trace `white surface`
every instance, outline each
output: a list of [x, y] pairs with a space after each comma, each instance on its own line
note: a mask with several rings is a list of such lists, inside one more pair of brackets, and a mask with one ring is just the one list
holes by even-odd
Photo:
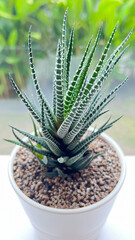
[[[9, 156], [0, 156], [0, 194], [1, 192], [0, 199], [0, 239], [9, 240], [37, 240], [34, 230], [21, 205], [9, 182], [7, 172]], [[99, 240], [135, 240], [135, 185], [134, 187], [135, 179], [135, 157], [126, 157], [127, 170], [127, 174], [125, 182], [114, 204], [113, 208], [103, 229], [100, 236]]]

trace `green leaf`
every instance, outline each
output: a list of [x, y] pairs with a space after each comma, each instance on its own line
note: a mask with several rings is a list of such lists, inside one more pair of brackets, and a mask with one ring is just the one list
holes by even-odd
[[37, 138], [38, 136], [36, 125], [32, 117], [31, 118], [33, 124], [34, 132], [34, 134]]
[[18, 17], [14, 15], [10, 14], [10, 13], [3, 9], [0, 9], [0, 17], [7, 19], [14, 20], [18, 20]]
[[[36, 1], [32, 1], [32, 3], [30, 5], [29, 10], [32, 12], [34, 12], [40, 9], [42, 9], [42, 7], [46, 5], [47, 3], [48, 5], [48, 0], [40, 0]], [[44, 8], [43, 7], [43, 9], [44, 9]]]
[[13, 57], [6, 57], [5, 60], [8, 64], [15, 64], [19, 62], [20, 62], [20, 58], [15, 56], [11, 56]]
[[[33, 155], [34, 155], [41, 160], [45, 157], [44, 156], [40, 154], [33, 152], [32, 151]], [[31, 140], [29, 139], [28, 139], [32, 147], [34, 147], [34, 146]], [[43, 148], [38, 144], [37, 143], [37, 147], [41, 149]]]
[[3, 34], [0, 33], [0, 51], [5, 47], [6, 43], [6, 41], [3, 35]]
[[13, 140], [5, 139], [4, 140], [10, 143], [12, 143], [19, 146], [24, 147], [25, 147], [24, 144], [21, 143]]
[[31, 36], [33, 36], [31, 37], [37, 40], [40, 40], [41, 38], [41, 33], [37, 32], [32, 32]]
[[8, 43], [10, 47], [16, 46], [16, 44], [18, 40], [18, 34], [16, 29], [13, 29], [10, 34], [8, 38]]

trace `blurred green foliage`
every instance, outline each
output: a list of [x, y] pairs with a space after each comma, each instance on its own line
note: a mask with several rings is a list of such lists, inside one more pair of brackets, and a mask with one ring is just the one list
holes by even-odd
[[[129, 31], [135, 24], [135, 0], [73, 0], [75, 1], [67, 0], [0, 0], [0, 96], [4, 97], [8, 97], [12, 95], [11, 88], [9, 84], [8, 77], [9, 72], [13, 73], [15, 81], [16, 81], [20, 88], [24, 87], [28, 78], [29, 74], [27, 65], [28, 61], [27, 56], [27, 40], [28, 30], [31, 24], [32, 26], [32, 32], [34, 55], [36, 59], [41, 58], [50, 51], [54, 51], [56, 48], [56, 44], [60, 34], [63, 15], [67, 7], [69, 7], [68, 19], [68, 23], [70, 27], [75, 23], [75, 29], [74, 54], [80, 54], [92, 35], [95, 36], [101, 22], [104, 22], [102, 38], [99, 44], [103, 45], [108, 38], [116, 22], [119, 21], [119, 25], [114, 42], [114, 47], [122, 41]], [[132, 46], [135, 39], [135, 34], [133, 34], [130, 40]]]
[[[102, 21], [103, 23], [103, 32], [102, 39], [106, 41], [110, 35], [113, 28], [117, 22], [119, 22], [118, 29], [115, 37], [114, 44], [118, 45], [121, 41], [127, 35], [131, 28], [135, 26], [135, 0], [77, 0], [73, 1], [67, 0], [52, 0], [53, 5], [52, 10], [54, 22], [54, 28], [59, 27], [59, 20], [63, 17], [59, 18], [68, 6], [69, 8], [68, 18], [70, 27], [75, 23], [75, 27], [77, 31], [75, 38], [75, 47], [82, 45], [84, 47], [85, 42], [87, 43], [91, 35], [95, 35]], [[133, 34], [130, 43], [133, 44], [133, 39], [135, 39], [135, 34]]]
[[[44, 11], [44, 7], [47, 1], [43, 0], [34, 1], [30, 0], [0, 0], [0, 19], [1, 17], [0, 24], [0, 96], [7, 97], [11, 96], [13, 93], [11, 92], [12, 90], [8, 80], [8, 73], [11, 72], [14, 76], [15, 80], [18, 84], [21, 89], [24, 86], [28, 78], [29, 73], [27, 66], [26, 68], [28, 62], [27, 57], [27, 39], [28, 31], [31, 24], [33, 32], [32, 36], [35, 41], [33, 43], [35, 50], [35, 55], [40, 58], [44, 55], [42, 49], [40, 46], [41, 33], [46, 43], [48, 42], [45, 40], [49, 40], [48, 32], [50, 27], [50, 22], [47, 16]], [[44, 36], [48, 36], [48, 38], [45, 39]]]

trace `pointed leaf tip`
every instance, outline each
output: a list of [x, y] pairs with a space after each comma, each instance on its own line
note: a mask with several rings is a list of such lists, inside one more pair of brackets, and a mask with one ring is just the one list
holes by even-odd
[[32, 26], [31, 24], [29, 28], [29, 34], [31, 32]]

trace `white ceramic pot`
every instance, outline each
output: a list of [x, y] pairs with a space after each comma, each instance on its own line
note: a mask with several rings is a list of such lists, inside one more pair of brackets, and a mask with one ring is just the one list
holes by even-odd
[[111, 209], [115, 199], [124, 181], [125, 175], [125, 165], [124, 156], [120, 148], [115, 141], [103, 133], [102, 136], [116, 151], [119, 157], [120, 162], [121, 166], [121, 173], [120, 178], [118, 183], [112, 192], [107, 196], [105, 198], [94, 204], [86, 207], [75, 209], [57, 209], [41, 205], [27, 197], [17, 186], [13, 176], [13, 163], [16, 153], [20, 147], [16, 146], [11, 155], [11, 159], [9, 165], [9, 177], [11, 184], [13, 188], [17, 194], [23, 206], [25, 211], [29, 218], [32, 224], [37, 231], [38, 237], [37, 239], [46, 240], [93, 240], [97, 239], [101, 229], [104, 224]]

